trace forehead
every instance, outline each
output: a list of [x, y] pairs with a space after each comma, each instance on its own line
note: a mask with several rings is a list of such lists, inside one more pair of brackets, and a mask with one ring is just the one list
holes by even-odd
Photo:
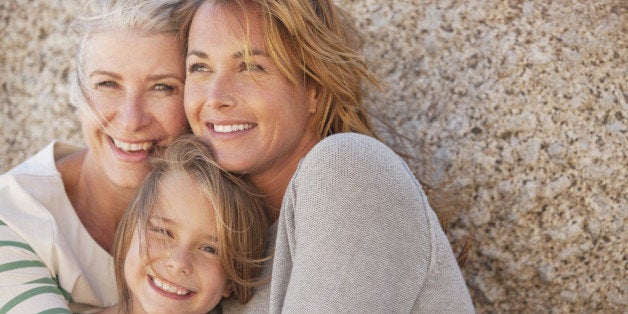
[[210, 226], [214, 226], [215, 221], [213, 205], [200, 186], [189, 174], [178, 171], [173, 171], [164, 175], [161, 179], [158, 186], [158, 206], [152, 210], [151, 216], [158, 216], [167, 218], [175, 223], [191, 230], [208, 230]]
[[222, 3], [204, 2], [196, 12], [192, 21], [190, 32], [190, 42], [200, 41], [209, 37], [218, 37], [241, 40], [247, 33], [254, 45], [256, 40], [263, 39], [263, 25], [261, 17], [257, 8], [251, 5], [244, 7], [234, 3]]
[[87, 65], [109, 63], [113, 66], [123, 67], [137, 65], [148, 65], [149, 62], [153, 62], [155, 66], [159, 64], [163, 67], [174, 66], [179, 66], [182, 56], [180, 43], [177, 39], [175, 34], [165, 33], [158, 33], [145, 35], [121, 30], [114, 30], [110, 31], [102, 32], [92, 34], [87, 38], [80, 55]]

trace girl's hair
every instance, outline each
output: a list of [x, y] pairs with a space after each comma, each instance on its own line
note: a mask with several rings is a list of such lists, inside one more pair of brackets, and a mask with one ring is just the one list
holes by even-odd
[[76, 74], [71, 83], [71, 104], [80, 109], [89, 109], [89, 96], [86, 87], [87, 78], [85, 71], [85, 66], [88, 56], [85, 55], [86, 48], [89, 44], [89, 40], [93, 34], [111, 31], [121, 31], [145, 35], [161, 34], [163, 33], [175, 35], [178, 33], [178, 24], [171, 17], [172, 9], [178, 1], [174, 0], [88, 0], [83, 5], [81, 12], [72, 25], [80, 37], [76, 55]]
[[218, 242], [217, 247], [217, 255], [232, 287], [232, 297], [243, 303], [248, 302], [252, 296], [252, 288], [266, 282], [258, 277], [262, 262], [266, 260], [265, 256], [266, 234], [268, 225], [261, 198], [256, 195], [252, 186], [220, 168], [214, 160], [210, 146], [201, 139], [192, 135], [185, 135], [177, 139], [156, 158], [151, 159], [153, 169], [139, 189], [118, 226], [113, 249], [116, 279], [118, 283], [120, 309], [124, 312], [129, 310], [131, 294], [124, 278], [124, 264], [130, 245], [133, 233], [137, 232], [144, 252], [131, 252], [148, 255], [145, 237], [148, 220], [152, 210], [161, 206], [158, 195], [160, 183], [165, 176], [177, 172], [189, 175], [201, 190], [212, 206], [215, 217]]

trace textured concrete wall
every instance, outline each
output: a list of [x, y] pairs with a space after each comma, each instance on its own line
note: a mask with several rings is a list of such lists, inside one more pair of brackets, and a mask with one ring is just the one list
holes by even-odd
[[[463, 209], [451, 224], [451, 240], [471, 235], [473, 247], [467, 266], [463, 270], [478, 312], [534, 311], [553, 312], [627, 312], [627, 241], [628, 139], [626, 119], [628, 115], [628, 4], [620, 0], [553, 1], [357, 0], [338, 0], [339, 4], [355, 15], [367, 38], [368, 53], [387, 86], [382, 92], [368, 98], [400, 133], [425, 142], [437, 158], [436, 163], [451, 180], [451, 186], [470, 199], [469, 208]], [[79, 2], [68, 0], [0, 1], [0, 83], [0, 170], [5, 171], [55, 138], [81, 143], [80, 131], [68, 102], [68, 76], [73, 70], [73, 48], [77, 40], [68, 26]]]

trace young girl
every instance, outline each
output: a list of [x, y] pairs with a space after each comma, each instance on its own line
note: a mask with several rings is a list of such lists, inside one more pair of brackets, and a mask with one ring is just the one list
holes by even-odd
[[245, 304], [251, 297], [252, 288], [258, 280], [257, 276], [264, 253], [267, 223], [260, 200], [244, 182], [222, 170], [214, 161], [209, 145], [194, 136], [184, 136], [171, 144], [160, 157], [152, 161], [154, 168], [136, 194], [118, 228], [114, 245], [115, 270], [119, 294], [119, 305], [107, 309], [104, 313], [153, 313], [157, 312], [206, 313], [216, 306], [223, 298], [232, 297]]

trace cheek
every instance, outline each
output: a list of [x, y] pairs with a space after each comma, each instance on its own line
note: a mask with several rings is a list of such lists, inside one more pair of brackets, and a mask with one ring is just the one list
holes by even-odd
[[206, 281], [215, 291], [220, 292], [224, 291], [227, 286], [227, 277], [222, 268], [219, 262], [214, 262], [206, 267], [203, 272], [205, 275], [202, 277], [207, 278], [211, 278], [211, 280]]
[[187, 119], [188, 123], [189, 123], [193, 130], [200, 122], [203, 105], [203, 100], [198, 98], [194, 95], [194, 91], [186, 94], [186, 99], [184, 109], [185, 115]]
[[289, 120], [297, 126], [301, 125], [305, 126], [310, 117], [314, 115], [312, 111], [315, 107], [310, 103], [308, 98], [304, 94], [299, 92], [295, 92], [284, 96], [287, 99], [291, 99], [292, 101], [285, 102], [283, 108], [277, 108], [282, 110]]
[[96, 110], [88, 106], [84, 106], [79, 109], [78, 114], [79, 120], [81, 124], [84, 136], [97, 129], [101, 129], [106, 120], [105, 115], [101, 110]]
[[165, 126], [167, 132], [171, 135], [177, 136], [184, 132], [188, 125], [187, 119], [182, 101], [179, 101], [171, 103], [166, 106], [164, 112], [161, 112], [156, 115], [156, 118], [160, 120], [160, 124]]
[[202, 99], [203, 89], [193, 82], [186, 83], [185, 90], [184, 107], [185, 111], [188, 116], [192, 113], [196, 111], [204, 101], [203, 97]]
[[135, 276], [138, 276], [140, 273], [141, 266], [143, 263], [141, 259], [141, 253], [139, 249], [139, 242], [138, 237], [134, 235], [130, 244], [126, 257], [124, 261], [124, 275], [128, 282]]
[[118, 106], [124, 102], [124, 97], [118, 93], [107, 94], [99, 92], [93, 91], [87, 94], [88, 97], [87, 102], [88, 106], [84, 109], [90, 110], [98, 116], [106, 116], [117, 109]]

